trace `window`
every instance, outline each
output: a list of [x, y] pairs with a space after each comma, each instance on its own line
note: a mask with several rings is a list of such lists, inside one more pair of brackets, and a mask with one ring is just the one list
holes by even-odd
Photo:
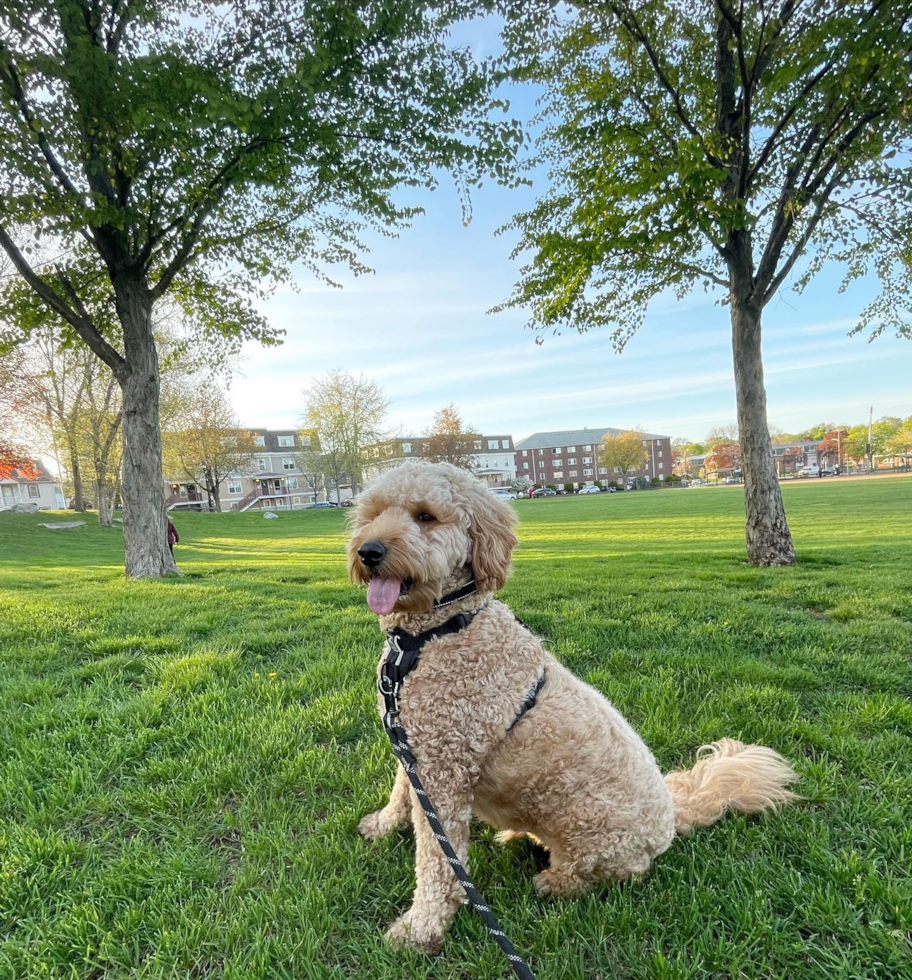
[[598, 473], [601, 474], [607, 474], [609, 470], [605, 467], [599, 467], [598, 469]]
[[545, 455], [544, 454], [544, 449], [539, 449], [538, 451], [538, 455], [541, 456]]
[[522, 451], [522, 456], [525, 457], [527, 456], [527, 451]]
[[502, 440], [501, 443], [501, 448], [505, 449], [509, 449], [510, 447], [509, 440]]
[[523, 462], [523, 469], [528, 470], [529, 468], [529, 463], [527, 462]]
[[591, 456], [586, 456], [584, 457], [583, 458], [583, 463], [586, 464], [591, 464], [593, 460]]
[[474, 446], [475, 450], [480, 450], [483, 448], [483, 444], [482, 440], [475, 440], [474, 442]]
[[495, 450], [500, 448], [498, 440], [488, 440], [488, 449], [493, 449]]
[[561, 449], [556, 447], [551, 449], [552, 456], [553, 455], [557, 455], [561, 454]]
[[312, 444], [311, 436], [307, 434], [301, 434], [301, 446], [310, 448]]
[[578, 475], [578, 471], [576, 470], [570, 470], [568, 474], [569, 477], [577, 477]]
[[298, 489], [298, 477], [290, 477], [286, 479], [286, 488], [293, 491]]
[[593, 474], [593, 470], [591, 469], [584, 469], [583, 474], [587, 477], [591, 477]]
[[552, 462], [552, 465], [558, 467], [563, 465], [562, 460], [558, 459], [554, 459]]
[[259, 447], [265, 447], [265, 437], [262, 435], [258, 435], [254, 437], [254, 444]]
[[227, 492], [231, 495], [238, 495], [242, 493], [242, 483], [238, 480], [229, 480], [227, 483]]
[[584, 452], [591, 452], [592, 450], [592, 445], [586, 445], [582, 448]]
[[568, 453], [576, 452], [576, 447], [574, 446], [570, 446], [566, 448]]
[[28, 493], [30, 497], [34, 497], [36, 498], [40, 497], [40, 487], [35, 484], [28, 484]]
[[294, 436], [289, 436], [287, 435], [283, 436], [279, 435], [278, 438], [278, 445], [285, 448], [294, 446], [295, 442], [294, 440]]
[[402, 442], [402, 452], [405, 454], [410, 454], [412, 451], [412, 446], [411, 442]]
[[290, 458], [283, 458], [283, 469], [287, 471], [293, 470], [296, 468], [294, 459]]
[[553, 479], [557, 480], [558, 479], [562, 479], [563, 477], [563, 472], [561, 471], [555, 470], [553, 473]]
[[267, 460], [263, 458], [258, 458], [257, 461], [258, 470], [264, 473], [267, 469]]
[[661, 458], [663, 457], [663, 450], [659, 450], [658, 453], [658, 457]]
[[293, 505], [298, 506], [302, 503], [302, 498], [296, 495], [293, 499]]
[[569, 458], [567, 461], [569, 465], [575, 465], [577, 462], [577, 460], [574, 456], [573, 458]]

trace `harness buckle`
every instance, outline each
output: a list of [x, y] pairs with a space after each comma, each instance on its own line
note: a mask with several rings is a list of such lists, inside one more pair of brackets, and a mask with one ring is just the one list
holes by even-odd
[[388, 633], [388, 642], [391, 652], [396, 653], [400, 659], [404, 654], [398, 635], [392, 632]]

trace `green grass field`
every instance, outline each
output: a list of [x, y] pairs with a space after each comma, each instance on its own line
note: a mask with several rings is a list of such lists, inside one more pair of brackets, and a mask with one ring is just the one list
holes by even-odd
[[[0, 979], [51, 978], [362, 978], [368, 980], [501, 978], [510, 973], [471, 911], [461, 911], [439, 958], [387, 947], [382, 929], [411, 898], [413, 847], [408, 831], [370, 845], [354, 832], [359, 816], [383, 804], [395, 766], [376, 713], [373, 685], [381, 638], [362, 594], [345, 581], [343, 512], [303, 511], [270, 522], [253, 513], [179, 517], [181, 580], [125, 582], [119, 531], [90, 526], [56, 533], [37, 526], [46, 517], [0, 514]], [[796, 762], [803, 801], [765, 819], [731, 816], [674, 844], [642, 881], [604, 887], [575, 901], [538, 899], [530, 881], [544, 857], [526, 841], [498, 847], [488, 829], [475, 828], [471, 854], [476, 882], [541, 980], [741, 978], [912, 979], [912, 478], [785, 488], [786, 503], [801, 564], [793, 569], [758, 570], [743, 564], [742, 495], [737, 488], [520, 501], [522, 547], [504, 597], [566, 664], [612, 699], [645, 737], [665, 769], [690, 764], [696, 746], [724, 735], [771, 744]]]

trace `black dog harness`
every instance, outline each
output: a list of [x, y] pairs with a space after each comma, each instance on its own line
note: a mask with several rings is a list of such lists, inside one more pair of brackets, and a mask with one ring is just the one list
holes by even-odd
[[[535, 980], [531, 970], [518, 954], [483, 898], [475, 887], [457, 856], [437, 816], [417, 773], [417, 761], [409, 746], [406, 732], [400, 721], [400, 692], [405, 678], [417, 667], [422, 647], [431, 639], [459, 632], [467, 627], [479, 613], [480, 609], [470, 613], [460, 613], [438, 626], [416, 635], [397, 628], [388, 630], [388, 653], [381, 666], [378, 689], [384, 700], [383, 724], [392, 744], [393, 749], [413, 787], [434, 835], [473, 907], [483, 920], [489, 932], [507, 957], [516, 975], [524, 980]], [[524, 700], [516, 717], [506, 731], [510, 732], [534, 705], [547, 677], [544, 673]], [[445, 597], [434, 605], [446, 606], [475, 592], [474, 581], [467, 586]]]

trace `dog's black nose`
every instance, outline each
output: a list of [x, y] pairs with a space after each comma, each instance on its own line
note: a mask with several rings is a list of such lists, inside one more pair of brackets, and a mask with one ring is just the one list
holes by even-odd
[[363, 564], [369, 568], [375, 568], [382, 560], [387, 553], [387, 549], [380, 541], [369, 541], [359, 548], [358, 553]]

